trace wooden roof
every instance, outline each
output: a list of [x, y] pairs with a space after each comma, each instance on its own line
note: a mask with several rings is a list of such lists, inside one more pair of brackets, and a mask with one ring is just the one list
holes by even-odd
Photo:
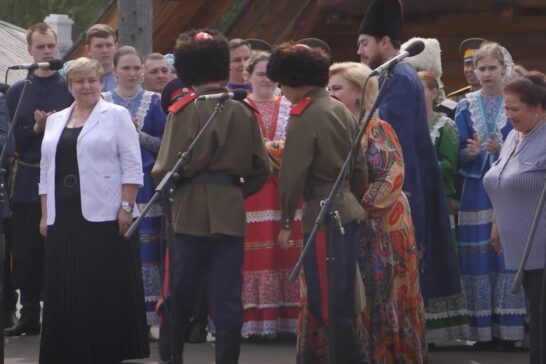
[[[221, 30], [230, 38], [261, 38], [273, 44], [288, 40], [309, 37], [318, 37], [329, 43], [335, 60], [358, 60], [356, 54], [356, 31], [370, 0], [153, 0], [154, 21], [153, 26], [154, 51], [165, 53], [171, 52], [177, 35], [184, 30], [192, 28], [212, 27]], [[546, 71], [546, 0], [404, 0], [404, 40], [416, 36], [437, 38], [441, 43], [444, 74], [444, 82], [449, 90], [465, 85], [458, 47], [462, 39], [478, 36], [501, 43], [512, 53], [514, 60], [529, 68], [536, 68]], [[95, 22], [108, 23], [115, 28], [117, 20], [115, 0]], [[84, 55], [83, 42], [75, 44], [70, 54], [70, 58]]]
[[[0, 74], [5, 75], [8, 66], [17, 64], [30, 63], [33, 61], [27, 50], [26, 37], [26, 30], [12, 24], [0, 20], [0, 39], [2, 39], [2, 45], [0, 48]], [[22, 70], [15, 71], [11, 70], [8, 74], [7, 84], [11, 84], [18, 80], [23, 79], [26, 75], [26, 71]], [[0, 82], [5, 83], [5, 79], [3, 77]]]

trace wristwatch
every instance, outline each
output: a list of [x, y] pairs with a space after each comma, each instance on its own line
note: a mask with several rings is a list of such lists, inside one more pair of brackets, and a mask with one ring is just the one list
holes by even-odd
[[132, 213], [134, 209], [134, 206], [135, 204], [131, 202], [122, 201], [120, 206], [124, 211], [128, 213]]

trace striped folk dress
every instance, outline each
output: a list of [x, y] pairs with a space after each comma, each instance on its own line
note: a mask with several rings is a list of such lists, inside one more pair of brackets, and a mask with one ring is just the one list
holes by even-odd
[[[288, 277], [299, 256], [301, 248], [301, 209], [297, 214], [291, 237], [294, 243], [293, 248], [281, 249], [277, 244], [277, 237], [281, 227], [280, 220], [281, 219], [278, 177], [273, 174], [261, 191], [245, 200], [246, 220], [246, 232], [243, 269], [242, 267], [243, 285], [242, 297], [244, 312], [244, 320], [242, 330], [242, 336], [276, 337], [280, 334], [295, 334], [300, 294], [298, 282], [288, 283]], [[285, 130], [291, 106], [288, 100], [279, 97], [272, 101], [258, 102], [249, 98], [245, 99], [256, 111], [256, 116], [270, 154], [276, 159], [281, 151], [285, 136]]]
[[[463, 177], [463, 185], [457, 230], [462, 280], [465, 287], [470, 328], [469, 340], [481, 342], [497, 339], [509, 341], [524, 340], [525, 301], [523, 293], [514, 295], [509, 291], [516, 271], [506, 269], [503, 256], [498, 256], [491, 245], [492, 206], [483, 186], [483, 177], [490, 167], [498, 159], [498, 154], [492, 154], [482, 150], [478, 156], [471, 160], [461, 159], [459, 172]], [[502, 143], [511, 129], [504, 110], [504, 100], [502, 95], [491, 97], [482, 96], [480, 91], [470, 93], [459, 103], [455, 119], [459, 132], [461, 158], [467, 145], [467, 141], [477, 134], [480, 140], [484, 142], [492, 136]]]

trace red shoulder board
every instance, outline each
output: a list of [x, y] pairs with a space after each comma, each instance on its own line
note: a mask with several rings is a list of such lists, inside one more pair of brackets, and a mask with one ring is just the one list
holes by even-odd
[[168, 108], [168, 112], [171, 113], [176, 113], [181, 110], [188, 104], [194, 100], [198, 97], [197, 93], [193, 92], [191, 92], [186, 95], [177, 101]]
[[292, 106], [290, 113], [291, 116], [300, 116], [311, 103], [312, 103], [313, 99], [310, 97], [306, 97], [306, 98], [302, 100], [298, 103], [297, 104]]
[[259, 112], [255, 104], [252, 100], [247, 97], [241, 102], [252, 111], [255, 113], [259, 113]]

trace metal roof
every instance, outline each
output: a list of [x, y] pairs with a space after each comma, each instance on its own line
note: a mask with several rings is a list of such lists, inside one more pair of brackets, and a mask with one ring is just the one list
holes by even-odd
[[[12, 24], [0, 20], [0, 82], [5, 83], [5, 74], [8, 66], [11, 65], [25, 63], [31, 63], [33, 60], [27, 50], [26, 37], [25, 39], [26, 30]], [[10, 85], [26, 76], [26, 71], [22, 70], [14, 71], [14, 70], [9, 71], [7, 83]]]

